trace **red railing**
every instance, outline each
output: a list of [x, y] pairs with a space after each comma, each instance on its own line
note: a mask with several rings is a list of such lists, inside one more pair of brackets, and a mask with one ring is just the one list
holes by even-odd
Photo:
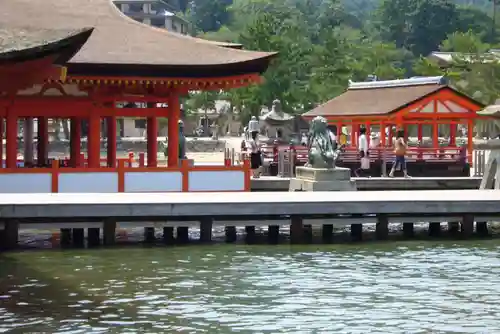
[[[458, 161], [467, 159], [466, 152], [466, 148], [462, 147], [442, 147], [438, 148], [418, 147], [409, 147], [406, 152], [405, 157], [410, 161]], [[384, 148], [380, 147], [378, 148], [373, 148], [369, 149], [369, 155], [372, 161], [381, 160], [391, 160], [395, 157], [394, 148], [390, 147]], [[359, 160], [359, 156], [358, 149], [353, 147], [347, 147], [341, 156], [341, 159], [352, 160]]]

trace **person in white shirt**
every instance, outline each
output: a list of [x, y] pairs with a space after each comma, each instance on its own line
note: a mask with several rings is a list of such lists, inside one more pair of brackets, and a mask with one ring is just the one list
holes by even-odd
[[251, 138], [253, 138], [255, 132], [256, 133], [258, 134], [260, 129], [259, 127], [259, 123], [256, 117], [257, 116], [252, 116], [251, 119], [248, 124], [248, 130], [251, 136]]
[[251, 139], [247, 141], [247, 148], [250, 152], [250, 160], [251, 168], [253, 172], [253, 176], [254, 178], [258, 178], [260, 176], [262, 163], [262, 158], [258, 142], [257, 134], [258, 136], [258, 131], [252, 131], [252, 135]]
[[358, 138], [358, 149], [360, 160], [360, 168], [358, 168], [355, 172], [356, 176], [359, 178], [360, 174], [364, 174], [369, 168], [369, 163], [368, 142], [366, 134], [366, 127], [365, 129], [364, 127], [360, 129], [360, 134]]
[[336, 133], [337, 132], [337, 128], [333, 126], [330, 128], [329, 129], [329, 134], [334, 151], [335, 149], [336, 151], [338, 146]]

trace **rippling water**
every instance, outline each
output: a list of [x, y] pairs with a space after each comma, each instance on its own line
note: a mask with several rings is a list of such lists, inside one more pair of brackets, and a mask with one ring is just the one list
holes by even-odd
[[93, 333], [234, 333], [500, 333], [500, 248], [497, 241], [458, 243], [396, 243], [298, 247], [282, 246], [244, 246], [224, 245], [169, 248], [128, 248], [101, 250], [20, 252], [0, 255], [0, 331], [8, 332]]

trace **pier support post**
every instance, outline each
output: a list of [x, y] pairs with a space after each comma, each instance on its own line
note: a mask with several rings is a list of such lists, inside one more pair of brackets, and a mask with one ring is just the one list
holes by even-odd
[[203, 217], [200, 221], [200, 242], [205, 243], [210, 243], [212, 240], [212, 235], [213, 219], [209, 217]]
[[256, 241], [256, 235], [255, 226], [245, 226], [245, 242], [248, 244], [254, 244]]
[[333, 224], [324, 224], [322, 227], [322, 239], [323, 243], [332, 243], [333, 239]]
[[448, 222], [448, 234], [451, 236], [456, 237], [459, 233], [460, 229], [460, 225], [459, 222]]
[[229, 243], [233, 243], [237, 241], [237, 234], [236, 227], [234, 226], [226, 226], [225, 229], [225, 234], [226, 242]]
[[5, 223], [4, 224], [3, 239], [1, 243], [2, 244], [4, 249], [6, 250], [10, 250], [14, 249], [18, 247], [19, 231], [19, 224], [17, 220], [12, 219], [8, 219], [3, 222]]
[[167, 227], [163, 227], [163, 240], [164, 244], [168, 245], [172, 245], [175, 243], [174, 234], [174, 228], [170, 226], [165, 226]]
[[356, 242], [358, 241], [362, 241], [362, 224], [351, 224], [351, 240]]
[[144, 230], [144, 242], [147, 243], [154, 243], [155, 241], [155, 228], [153, 227], [145, 227]]
[[470, 214], [466, 214], [462, 216], [461, 229], [461, 233], [463, 237], [467, 238], [471, 236], [472, 236], [474, 229], [474, 216]]
[[[73, 245], [74, 247], [83, 248], [85, 243], [85, 239], [84, 230], [83, 228], [76, 228], [72, 229], [72, 237]], [[62, 242], [62, 235], [61, 237], [61, 244]]]
[[187, 226], [181, 226], [177, 227], [177, 242], [180, 244], [185, 244], [189, 243], [189, 227]]
[[429, 228], [428, 232], [430, 237], [439, 237], [441, 234], [441, 223], [439, 222], [429, 222]]
[[115, 244], [116, 240], [116, 220], [114, 219], [108, 219], [104, 221], [103, 226], [103, 244], [106, 246], [111, 246]]
[[91, 247], [95, 247], [100, 246], [100, 228], [88, 228], [87, 232], [88, 234], [88, 246]]
[[68, 228], [63, 228], [61, 229], [60, 230], [60, 246], [64, 248], [69, 247], [71, 246], [72, 236], [72, 230]]
[[268, 228], [268, 235], [269, 243], [272, 244], [278, 244], [279, 240], [279, 225], [269, 225]]
[[388, 224], [388, 219], [387, 215], [382, 214], [377, 216], [376, 231], [376, 236], [377, 240], [387, 240], [388, 238], [389, 233]]
[[291, 216], [290, 235], [290, 240], [292, 244], [299, 244], [303, 242], [304, 238], [304, 230], [303, 221], [302, 217], [298, 216]]
[[482, 237], [486, 237], [490, 236], [488, 228], [487, 222], [476, 222], [476, 231], [478, 235]]
[[403, 234], [404, 238], [413, 238], [414, 236], [414, 223], [403, 223]]
[[[0, 251], [4, 250], [5, 248], [5, 233], [4, 229], [0, 229]], [[0, 121], [1, 123], [1, 118]]]
[[303, 226], [304, 236], [304, 242], [308, 244], [312, 243], [313, 239], [313, 234], [312, 225], [308, 224]]

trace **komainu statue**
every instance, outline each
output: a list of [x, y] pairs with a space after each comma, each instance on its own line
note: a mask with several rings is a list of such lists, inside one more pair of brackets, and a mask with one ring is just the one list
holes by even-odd
[[318, 168], [335, 168], [336, 161], [338, 160], [342, 147], [337, 149], [336, 144], [333, 140], [328, 126], [327, 120], [321, 116], [317, 116], [311, 122], [308, 140], [308, 146], [309, 150], [307, 167]]

